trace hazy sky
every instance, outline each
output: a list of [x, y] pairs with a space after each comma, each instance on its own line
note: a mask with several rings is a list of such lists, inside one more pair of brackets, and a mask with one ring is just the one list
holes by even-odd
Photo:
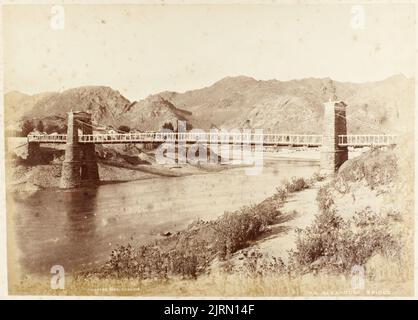
[[51, 6], [3, 6], [3, 30], [5, 70], [4, 79], [5, 91], [18, 90], [31, 94], [44, 91], [59, 91], [83, 85], [106, 85], [118, 90], [130, 100], [142, 98], [150, 94], [166, 90], [184, 91], [207, 86], [226, 76], [246, 75], [259, 79], [275, 79], [284, 80], [309, 77], [330, 77], [337, 80], [359, 82], [383, 79], [394, 74], [403, 73], [408, 76], [414, 76], [415, 39], [414, 8], [407, 5], [382, 5], [364, 6], [364, 28], [355, 29], [359, 24], [349, 5], [303, 5], [240, 6], [226, 5], [204, 6], [85, 6], [64, 6], [65, 24], [63, 29], [55, 30], [51, 28]]

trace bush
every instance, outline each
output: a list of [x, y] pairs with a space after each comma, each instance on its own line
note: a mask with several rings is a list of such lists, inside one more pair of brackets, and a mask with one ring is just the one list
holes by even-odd
[[35, 126], [33, 122], [29, 120], [25, 120], [23, 123], [21, 131], [21, 136], [24, 137], [25, 137], [31, 132], [35, 129]]
[[326, 176], [327, 175], [324, 175], [318, 172], [315, 172], [310, 179], [314, 182], [319, 182], [325, 180]]
[[385, 255], [393, 255], [396, 251], [397, 245], [390, 233], [388, 220], [382, 218], [368, 209], [360, 212], [357, 212], [353, 218], [346, 222], [332, 209], [321, 212], [317, 215], [312, 225], [303, 230], [297, 230], [296, 250], [290, 252], [290, 270], [303, 273], [321, 270], [335, 272], [350, 272], [353, 265], [363, 265], [374, 255], [378, 253]]
[[291, 193], [300, 191], [309, 187], [308, 183], [307, 182], [304, 178], [300, 177], [302, 178], [291, 177], [293, 178], [291, 180], [284, 183], [284, 187], [288, 193]]
[[283, 193], [277, 193], [255, 206], [246, 206], [237, 211], [231, 213], [227, 212], [213, 223], [214, 228], [216, 231], [217, 246], [216, 247], [221, 259], [229, 258], [229, 255], [247, 246], [249, 242], [254, 240], [266, 231], [268, 226], [276, 223], [281, 213], [280, 209], [283, 204]]
[[304, 229], [297, 229], [296, 250], [290, 252], [290, 259], [289, 259], [291, 268], [296, 271], [307, 272], [313, 271], [317, 266], [312, 263], [321, 263], [320, 268], [330, 263], [330, 258], [335, 256], [340, 231], [343, 220], [333, 211], [326, 211], [316, 216], [312, 225]]
[[103, 277], [110, 276], [118, 278], [129, 278], [150, 279], [155, 278], [162, 279], [166, 279], [170, 276], [181, 276], [185, 278], [195, 278], [199, 274], [204, 271], [209, 261], [210, 250], [207, 249], [208, 244], [203, 241], [187, 241], [187, 245], [184, 241], [179, 241], [176, 248], [165, 250], [158, 246], [150, 245], [141, 246], [136, 250], [129, 244], [125, 246], [121, 245], [112, 251], [110, 258], [104, 267], [97, 274]]
[[286, 189], [287, 188], [281, 187], [277, 188], [276, 189], [276, 195], [277, 199], [281, 202], [283, 202], [287, 199], [288, 193]]
[[118, 127], [118, 130], [124, 132], [129, 133], [130, 131], [130, 127], [125, 125], [122, 125]]
[[36, 128], [39, 132], [44, 132], [44, 124], [42, 120], [41, 120], [37, 123]]
[[389, 225], [390, 223], [388, 218], [384, 218], [368, 209], [356, 213], [349, 223], [350, 229], [345, 230], [342, 245], [341, 256], [347, 267], [351, 268], [354, 265], [363, 265], [374, 255], [378, 253], [384, 255], [393, 255], [398, 251], [397, 242], [391, 234]]
[[331, 184], [327, 184], [327, 185], [321, 187], [318, 191], [316, 199], [320, 211], [323, 212], [328, 211], [332, 208], [334, 204], [334, 200], [331, 196]]
[[117, 277], [122, 277], [132, 275], [137, 272], [134, 272], [137, 267], [136, 255], [135, 251], [129, 243], [127, 246], [121, 246], [112, 251], [109, 261], [106, 264], [106, 268], [111, 270]]
[[254, 240], [263, 232], [263, 224], [262, 220], [258, 214], [256, 214], [253, 207], [245, 207], [235, 212], [227, 212], [215, 222], [214, 227], [217, 234], [217, 243], [216, 247], [221, 259], [229, 258], [229, 254], [233, 253], [247, 245], [249, 241]]
[[281, 194], [276, 194], [266, 199], [259, 204], [253, 207], [254, 213], [259, 216], [262, 222], [262, 226], [265, 227], [272, 224], [276, 223], [278, 218], [281, 214], [280, 210], [283, 205], [284, 201]]
[[162, 129], [166, 129], [171, 131], [175, 131], [173, 124], [171, 122], [167, 122], [163, 124]]
[[326, 176], [319, 174], [321, 173], [316, 172], [308, 179], [301, 177], [299, 178], [293, 177], [289, 180], [284, 180], [281, 187], [276, 188], [276, 192], [275, 196], [277, 200], [283, 203], [286, 200], [289, 193], [297, 192], [310, 187], [316, 182], [323, 181]]
[[285, 272], [285, 265], [281, 258], [273, 257], [268, 257], [266, 256], [256, 248], [252, 250], [242, 252], [243, 265], [243, 270], [248, 276], [253, 277], [262, 277], [268, 275], [274, 274], [276, 275]]

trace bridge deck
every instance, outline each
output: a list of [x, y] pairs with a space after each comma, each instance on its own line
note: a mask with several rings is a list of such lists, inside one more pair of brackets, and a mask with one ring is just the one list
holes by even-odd
[[397, 136], [393, 135], [340, 135], [338, 143], [340, 146], [355, 146], [353, 147], [360, 146], [382, 146], [396, 144], [397, 140]]
[[[190, 132], [186, 133], [146, 132], [144, 133], [106, 134], [97, 134], [83, 135], [79, 136], [79, 143], [108, 144], [133, 143], [160, 143], [169, 141], [174, 142], [195, 143], [197, 142], [219, 144], [219, 143], [228, 144], [260, 144], [274, 146], [286, 145], [301, 146], [322, 146], [322, 135], [277, 134], [229, 134], [197, 133]], [[373, 145], [380, 146], [395, 144], [397, 136], [393, 135], [340, 135], [338, 143], [341, 146], [352, 146], [356, 147]], [[38, 134], [34, 135], [28, 135], [28, 142], [51, 143], [66, 143], [67, 136], [64, 134], [53, 135]]]

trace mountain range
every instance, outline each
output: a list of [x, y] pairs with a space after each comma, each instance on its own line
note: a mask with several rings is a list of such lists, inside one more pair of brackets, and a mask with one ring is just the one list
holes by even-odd
[[64, 128], [66, 113], [71, 110], [80, 110], [92, 112], [94, 123], [116, 127], [123, 125], [143, 131], [158, 130], [168, 121], [175, 125], [177, 120], [186, 121], [195, 128], [207, 129], [212, 128], [262, 128], [266, 132], [297, 133], [322, 133], [323, 102], [333, 99], [343, 100], [347, 105], [348, 133], [401, 133], [413, 127], [414, 109], [414, 79], [400, 75], [396, 75], [381, 81], [362, 83], [337, 82], [329, 78], [310, 78], [289, 81], [269, 80], [257, 80], [247, 76], [227, 77], [207, 87], [182, 93], [167, 91], [151, 95], [139, 101], [130, 101], [117, 91], [109, 87], [99, 86], [87, 86], [70, 89], [62, 92], [48, 92], [30, 95], [15, 91], [6, 93], [4, 98], [6, 125], [22, 125], [23, 121], [28, 120], [36, 122], [40, 120], [47, 125]]

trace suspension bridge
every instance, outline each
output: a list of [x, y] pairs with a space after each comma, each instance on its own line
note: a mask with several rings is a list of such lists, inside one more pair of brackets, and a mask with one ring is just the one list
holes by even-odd
[[[185, 133], [165, 132], [146, 132], [142, 133], [109, 133], [80, 135], [78, 138], [78, 143], [83, 144], [112, 144], [135, 143], [153, 143], [174, 142], [197, 143], [197, 142], [213, 144], [262, 144], [268, 146], [288, 146], [286, 145], [299, 146], [318, 147], [322, 145], [322, 135], [292, 134], [276, 134], [272, 133], [264, 134], [247, 134], [198, 133], [190, 132]], [[385, 146], [397, 143], [396, 142], [397, 135], [385, 135], [370, 134], [366, 135], [338, 135], [338, 145], [343, 146], [357, 147], [372, 146]], [[60, 143], [65, 144], [67, 141], [67, 135], [63, 134], [54, 135], [40, 134], [28, 135], [28, 142], [47, 143]]]
[[[169, 132], [165, 131], [157, 132], [103, 133], [93, 132], [97, 127], [92, 124], [91, 114], [86, 112], [68, 112], [68, 119], [67, 134], [52, 134], [32, 133], [27, 136], [29, 158], [39, 156], [40, 152], [39, 145], [43, 143], [54, 144], [65, 144], [65, 157], [62, 167], [61, 188], [70, 188], [97, 182], [99, 178], [95, 149], [95, 144], [127, 144], [131, 143], [158, 144], [166, 142], [192, 144], [198, 143], [214, 145], [223, 144], [235, 145], [244, 144], [270, 146], [295, 146], [320, 147], [321, 151], [320, 167], [322, 172], [332, 174], [348, 159], [348, 147], [387, 146], [397, 144], [397, 136], [388, 134], [373, 134], [347, 135], [347, 120], [365, 122], [357, 119], [351, 119], [346, 116], [346, 104], [341, 101], [329, 101], [324, 104], [323, 135], [271, 133], [255, 133], [244, 130], [238, 132], [234, 131], [225, 133], [221, 131], [204, 132], [199, 130], [192, 130], [188, 132]], [[367, 125], [373, 129], [373, 124]]]

